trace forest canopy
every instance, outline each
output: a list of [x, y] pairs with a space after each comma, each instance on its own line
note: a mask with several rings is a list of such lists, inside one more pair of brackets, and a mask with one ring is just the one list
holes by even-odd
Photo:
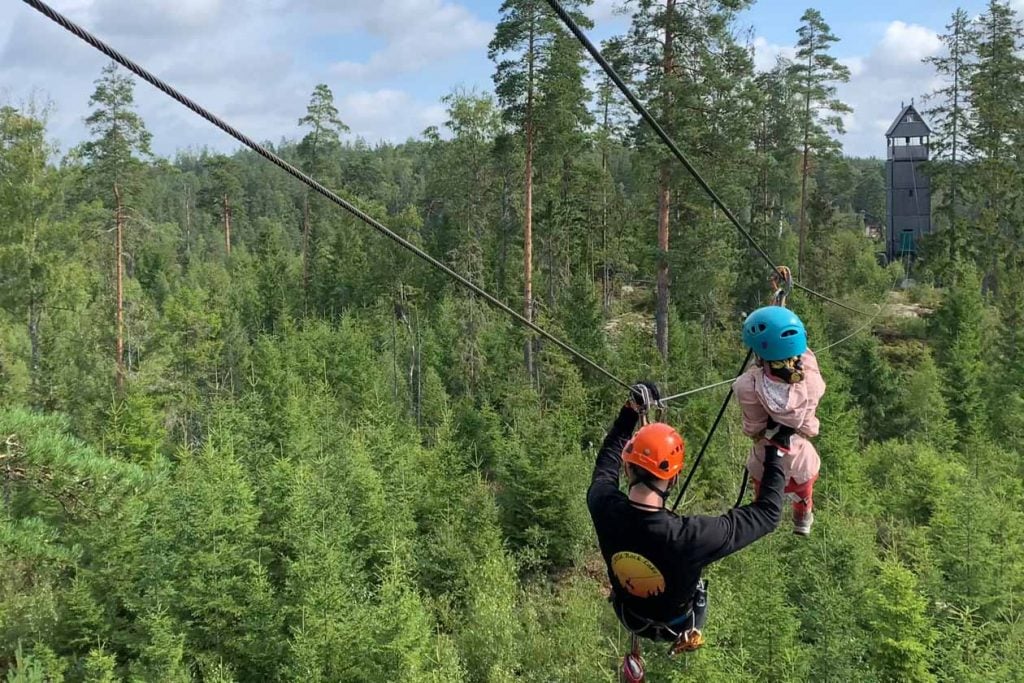
[[[248, 150], [155, 156], [129, 73], [111, 63], [82, 108], [89, 139], [61, 155], [50, 138], [45, 104], [0, 104], [0, 675], [7, 681], [609, 681], [629, 639], [607, 604], [608, 584], [584, 501], [596, 449], [626, 395], [621, 387], [501, 313]], [[602, 46], [617, 68], [774, 262], [791, 265], [800, 281], [845, 307], [797, 290], [788, 302], [806, 323], [829, 388], [820, 407], [822, 467], [814, 533], [806, 540], [781, 531], [710, 568], [709, 645], [680, 661], [651, 654], [649, 676], [657, 681], [1019, 681], [1024, 671], [1024, 208], [1018, 188], [1024, 176], [1024, 27], [1012, 4], [993, 0], [979, 17], [954, 12], [933, 65], [936, 87], [920, 110], [934, 127], [929, 164], [934, 229], [915, 257], [884, 264], [884, 243], [868, 228], [885, 214], [884, 162], [843, 156], [838, 136], [848, 107], [836, 94], [849, 72], [831, 53], [839, 37], [813, 8], [794, 27], [794, 57], [759, 73], [737, 19], [747, 0], [630, 1], [628, 29]], [[743, 354], [738, 325], [771, 291], [764, 262], [591, 62], [543, 1], [506, 0], [488, 52], [494, 64], [494, 94], [455, 89], [444, 100], [447, 122], [399, 145], [351, 140], [328, 83], [314, 86], [305, 114], [272, 150], [621, 378], [650, 378], [671, 394], [732, 378]], [[750, 444], [731, 405], [682, 506], [683, 514], [720, 514], [732, 505]], [[696, 452], [726, 395], [724, 387], [686, 396], [666, 416]], [[565, 3], [586, 27], [588, 3]]]

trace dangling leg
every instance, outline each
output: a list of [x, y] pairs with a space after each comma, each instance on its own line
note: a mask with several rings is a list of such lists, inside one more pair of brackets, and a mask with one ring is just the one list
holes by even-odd
[[802, 484], [797, 484], [792, 478], [786, 488], [786, 492], [792, 494], [795, 498], [793, 505], [793, 513], [794, 533], [801, 536], [809, 536], [814, 521], [813, 508], [813, 487], [817, 477], [815, 477]]

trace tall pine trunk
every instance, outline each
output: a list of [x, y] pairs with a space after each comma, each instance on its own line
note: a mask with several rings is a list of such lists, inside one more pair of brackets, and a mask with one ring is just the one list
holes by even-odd
[[668, 352], [669, 271], [668, 258], [669, 243], [670, 181], [670, 173], [667, 162], [663, 162], [659, 174], [658, 203], [658, 243], [659, 259], [657, 277], [656, 330], [656, 342], [658, 350], [663, 360], [667, 360]]
[[[28, 314], [28, 332], [30, 344], [30, 385], [32, 392], [33, 402], [38, 402], [40, 394], [41, 340], [40, 342], [41, 293], [42, 285], [32, 281], [30, 284]], [[37, 252], [39, 243], [38, 226], [39, 221], [37, 216], [32, 219], [31, 264], [36, 264], [39, 257]]]
[[603, 100], [603, 121], [602, 126], [604, 133], [604, 137], [601, 148], [602, 194], [602, 222], [601, 241], [602, 275], [602, 310], [605, 317], [609, 313], [611, 301], [608, 244], [608, 171], [609, 161], [608, 146], [609, 124], [609, 104], [608, 99], [606, 95]]
[[806, 234], [807, 230], [806, 225], [806, 201], [807, 183], [809, 172], [809, 141], [806, 132], [803, 145], [801, 169], [801, 196], [799, 212], [798, 229], [799, 241], [797, 267], [797, 277], [802, 279], [804, 272], [803, 268], [805, 255]]
[[[533, 108], [534, 100], [534, 69], [536, 30], [534, 18], [532, 16], [527, 50], [528, 70], [527, 95], [525, 117], [525, 135], [526, 139], [525, 162], [524, 250], [524, 272], [523, 315], [529, 321], [533, 321], [533, 289], [532, 284], [533, 266], [533, 168], [534, 134]], [[527, 374], [531, 379], [534, 375], [533, 340], [532, 334], [528, 334], [524, 347], [524, 361]]]
[[813, 61], [813, 56], [808, 56], [807, 86], [805, 94], [805, 105], [803, 125], [803, 139], [801, 169], [801, 188], [799, 214], [798, 231], [799, 238], [797, 268], [797, 277], [803, 277], [807, 226], [806, 228], [807, 185], [809, 170], [810, 139], [811, 117], [811, 77]]
[[30, 344], [30, 352], [31, 372], [30, 383], [33, 390], [33, 396], [38, 397], [39, 380], [41, 361], [40, 328], [40, 307], [34, 287], [29, 301], [28, 320], [28, 329]]
[[[656, 346], [663, 360], [668, 359], [668, 318], [670, 294], [669, 289], [669, 268], [668, 257], [669, 243], [670, 189], [671, 175], [668, 160], [662, 162], [659, 173], [658, 194], [658, 243], [659, 259], [657, 277], [656, 330]], [[676, 0], [666, 0], [666, 9], [663, 62], [663, 74], [664, 120], [671, 120], [672, 98], [669, 84], [674, 68], [673, 29], [673, 14]]]
[[949, 251], [950, 267], [956, 261], [959, 236], [957, 231], [956, 210], [958, 175], [957, 165], [958, 161], [958, 155], [960, 104], [960, 79], [962, 63], [962, 56], [960, 51], [961, 41], [961, 26], [958, 21], [955, 28], [956, 34], [955, 40], [956, 50], [952, 56], [954, 60], [954, 75], [952, 113], [951, 169], [949, 231]]
[[222, 212], [225, 240], [226, 253], [230, 258], [231, 252], [231, 227], [232, 211], [229, 200], [228, 195], [224, 194], [222, 200]]
[[302, 258], [303, 305], [305, 309], [308, 305], [309, 273], [309, 247], [310, 225], [308, 193], [304, 193], [303, 216]]
[[116, 183], [114, 187], [115, 203], [115, 265], [116, 331], [115, 353], [116, 373], [116, 387], [119, 395], [123, 392], [125, 375], [124, 358], [124, 324], [123, 301], [123, 241], [124, 215], [121, 194]]

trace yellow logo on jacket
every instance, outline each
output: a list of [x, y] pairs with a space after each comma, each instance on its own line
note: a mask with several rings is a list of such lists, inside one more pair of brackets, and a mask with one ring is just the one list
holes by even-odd
[[612, 570], [618, 581], [632, 596], [646, 598], [661, 594], [665, 589], [664, 577], [654, 564], [646, 558], [636, 553], [630, 552], [620, 552], [613, 555], [611, 560]]

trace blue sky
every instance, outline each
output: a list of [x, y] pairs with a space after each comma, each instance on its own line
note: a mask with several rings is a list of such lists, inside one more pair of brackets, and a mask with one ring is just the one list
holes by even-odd
[[[342, 116], [355, 134], [369, 140], [402, 140], [444, 120], [440, 97], [458, 87], [489, 91], [492, 67], [486, 52], [501, 3], [476, 0], [51, 0], [53, 5], [257, 138], [275, 140], [298, 135], [296, 123], [315, 84], [324, 81], [333, 88]], [[840, 89], [840, 96], [854, 107], [843, 142], [849, 154], [882, 154], [882, 133], [902, 103], [930, 89], [933, 75], [919, 60], [939, 50], [937, 37], [957, 3], [829, 0], [815, 3], [841, 40], [834, 51], [853, 71], [852, 81]], [[0, 102], [49, 101], [52, 134], [64, 150], [86, 136], [83, 122], [93, 82], [104, 62], [102, 57], [16, 0], [0, 1]], [[228, 139], [144, 84], [136, 91], [139, 108], [152, 131], [156, 151], [167, 156], [184, 147], [234, 148]], [[751, 28], [757, 63], [767, 65], [791, 46], [806, 2], [763, 0], [742, 15], [740, 27]], [[621, 0], [596, 0], [590, 11], [596, 22], [591, 36], [600, 39], [624, 30], [626, 20], [612, 11]], [[981, 12], [983, 1], [960, 2], [971, 14]]]

